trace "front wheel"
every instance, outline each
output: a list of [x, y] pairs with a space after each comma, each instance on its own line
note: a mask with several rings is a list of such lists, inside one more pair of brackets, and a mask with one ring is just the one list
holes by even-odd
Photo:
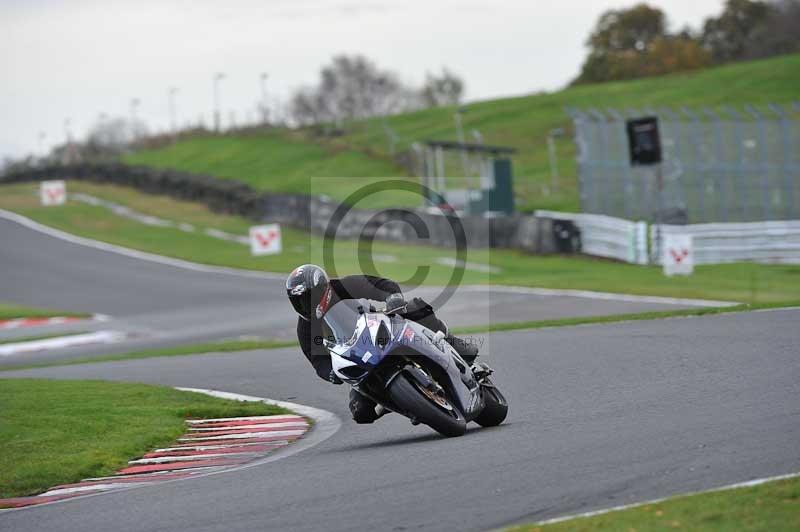
[[392, 400], [402, 411], [407, 413], [417, 421], [427, 425], [445, 436], [454, 437], [463, 435], [466, 431], [466, 422], [461, 412], [443, 396], [423, 388], [401, 373], [392, 382], [389, 387], [389, 394]]

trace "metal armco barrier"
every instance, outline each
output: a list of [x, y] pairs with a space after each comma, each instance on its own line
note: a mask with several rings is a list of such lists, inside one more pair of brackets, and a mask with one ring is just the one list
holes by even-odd
[[[770, 263], [800, 264], [800, 220], [792, 221], [774, 221], [743, 223], [718, 223], [682, 225], [662, 225], [662, 235], [677, 234], [692, 234], [695, 264], [710, 264], [748, 261]], [[655, 226], [651, 226], [651, 239], [655, 236]]]
[[646, 223], [642, 222], [634, 222], [610, 216], [580, 213], [568, 213], [539, 210], [534, 215], [540, 218], [550, 218], [556, 220], [569, 220], [576, 224], [581, 232], [582, 251], [587, 254], [596, 256], [605, 257], [636, 264], [648, 264]]
[[[746, 261], [772, 263], [800, 264], [800, 220], [738, 223], [716, 223], [661, 226], [662, 236], [677, 234], [687, 234], [693, 237], [694, 264], [714, 264]], [[577, 225], [581, 232], [583, 252], [590, 255], [612, 258], [635, 264], [648, 264], [648, 235], [651, 249], [656, 242], [657, 226], [603, 215], [546, 211], [536, 211], [536, 217], [571, 220]]]

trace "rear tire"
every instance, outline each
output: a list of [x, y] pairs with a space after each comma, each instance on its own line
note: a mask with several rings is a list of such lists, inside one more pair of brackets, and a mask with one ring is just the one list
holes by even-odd
[[502, 394], [487, 378], [488, 386], [482, 386], [482, 390], [484, 397], [485, 407], [481, 412], [473, 421], [484, 427], [496, 426], [502, 423], [507, 416], [508, 406], [506, 399]]
[[388, 391], [393, 402], [403, 411], [415, 417], [416, 421], [427, 425], [443, 435], [449, 437], [455, 437], [463, 435], [466, 431], [466, 422], [461, 412], [447, 400], [453, 411], [445, 410], [423, 394], [414, 383], [410, 382], [409, 378], [401, 373], [391, 383]]

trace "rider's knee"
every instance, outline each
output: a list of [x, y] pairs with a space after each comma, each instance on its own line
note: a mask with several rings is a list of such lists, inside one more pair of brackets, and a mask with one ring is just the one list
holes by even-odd
[[374, 422], [378, 417], [375, 411], [376, 403], [364, 396], [353, 390], [351, 390], [349, 405], [350, 412], [354, 421], [359, 424], [368, 424]]

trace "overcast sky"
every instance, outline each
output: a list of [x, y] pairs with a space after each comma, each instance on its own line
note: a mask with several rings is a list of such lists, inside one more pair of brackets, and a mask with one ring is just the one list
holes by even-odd
[[[37, 0], [0, 0], [0, 61], [3, 67], [0, 88], [0, 158], [38, 152], [40, 131], [45, 135], [42, 148], [64, 141], [66, 118], [75, 137], [82, 137], [100, 115], [129, 116], [131, 98], [141, 99], [137, 114], [155, 131], [169, 125], [168, 87], [177, 86], [178, 122], [197, 121], [201, 114], [209, 124], [213, 105], [212, 73], [225, 72], [221, 93], [225, 121], [232, 109], [240, 121], [252, 113], [260, 96], [259, 73], [269, 72], [267, 87], [272, 98], [285, 98], [292, 89], [315, 82], [319, 68], [337, 53], [363, 53], [382, 67], [398, 72], [407, 83], [420, 84], [426, 71], [447, 66], [466, 80], [468, 101], [560, 88], [576, 75], [586, 52], [583, 43], [599, 15], [608, 8], [633, 6], [635, 0], [484, 1], [468, 0], [234, 0], [222, 1], [116, 0], [82, 1]], [[721, 10], [722, 0], [665, 0], [649, 2], [664, 9], [673, 28], [688, 24], [697, 27], [702, 19]]]

